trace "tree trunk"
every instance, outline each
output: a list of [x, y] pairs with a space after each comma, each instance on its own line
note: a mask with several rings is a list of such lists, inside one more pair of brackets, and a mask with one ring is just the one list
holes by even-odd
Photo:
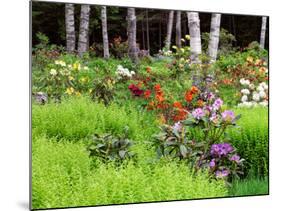
[[106, 8], [107, 7], [103, 6], [101, 8], [101, 14], [102, 28], [103, 42], [104, 54], [104, 58], [109, 58], [109, 46], [108, 39], [107, 22], [107, 17]]
[[148, 9], [146, 9], [146, 28], [147, 42], [147, 49], [149, 53], [150, 51], [150, 43], [149, 28], [148, 13]]
[[181, 48], [181, 11], [177, 11], [176, 27], [176, 44], [178, 48]]
[[200, 29], [200, 25], [199, 14], [196, 12], [187, 12], [188, 20], [189, 32], [190, 36], [190, 40], [191, 58], [191, 63], [195, 63], [196, 64], [200, 63], [199, 55], [201, 54], [201, 40]]
[[66, 4], [65, 7], [65, 15], [66, 33], [66, 51], [70, 53], [75, 51], [75, 44], [76, 40], [75, 35], [75, 27], [74, 10], [74, 5], [72, 4]]
[[163, 49], [162, 48], [162, 16], [160, 12], [160, 14], [159, 29], [159, 50]]
[[138, 55], [136, 43], [136, 22], [135, 9], [133, 8], [128, 8], [127, 11], [127, 15], [128, 25], [127, 29], [128, 33], [128, 54], [130, 58], [131, 58], [134, 63], [137, 63], [138, 61]]
[[211, 63], [215, 61], [216, 61], [218, 48], [219, 43], [220, 27], [221, 18], [221, 14], [212, 14], [211, 23], [210, 35], [209, 42], [208, 51], [211, 61]]
[[261, 33], [260, 36], [260, 47], [263, 48], [264, 48], [265, 44], [266, 29], [267, 21], [267, 17], [262, 17]]
[[143, 47], [141, 48], [145, 50], [146, 49], [145, 44], [145, 33], [144, 24], [144, 20], [143, 22], [144, 17], [143, 16], [141, 21], [142, 27], [142, 45]]
[[79, 35], [78, 48], [78, 52], [79, 56], [81, 56], [88, 50], [89, 44], [89, 40], [88, 42], [89, 36], [89, 22], [90, 10], [90, 6], [88, 5], [81, 5], [80, 23]]
[[172, 33], [173, 23], [174, 15], [174, 11], [170, 11], [169, 14], [169, 16], [167, 28], [167, 34], [165, 46], [167, 50], [170, 50], [171, 41]]

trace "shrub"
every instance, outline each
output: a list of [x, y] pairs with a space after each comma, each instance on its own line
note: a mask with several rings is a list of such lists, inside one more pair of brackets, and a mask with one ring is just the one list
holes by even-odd
[[32, 171], [32, 208], [68, 207], [75, 206], [88, 206], [108, 204], [114, 204], [144, 202], [174, 200], [192, 199], [209, 197], [221, 197], [227, 195], [227, 190], [222, 181], [209, 180], [207, 174], [203, 172], [198, 173], [195, 177], [188, 167], [184, 164], [178, 164], [174, 162], [159, 162], [154, 165], [148, 165], [148, 163], [141, 163], [138, 165], [129, 164], [117, 168], [113, 165], [100, 163], [92, 170], [91, 160], [85, 151], [82, 142], [72, 143], [65, 141], [58, 142], [41, 137], [33, 140], [32, 163], [33, 168]]
[[133, 104], [127, 104], [121, 107], [112, 103], [110, 106], [106, 107], [101, 103], [93, 102], [88, 98], [80, 97], [71, 97], [73, 98], [62, 100], [61, 104], [50, 103], [43, 106], [37, 105], [33, 105], [32, 112], [32, 124], [33, 134], [45, 134], [50, 137], [64, 138], [70, 140], [78, 140], [84, 138], [89, 138], [94, 133], [100, 134], [109, 133], [116, 135], [121, 135], [125, 126], [129, 126], [128, 137], [134, 140], [139, 141], [148, 140], [156, 130], [157, 128], [154, 115], [141, 112], [136, 109]]

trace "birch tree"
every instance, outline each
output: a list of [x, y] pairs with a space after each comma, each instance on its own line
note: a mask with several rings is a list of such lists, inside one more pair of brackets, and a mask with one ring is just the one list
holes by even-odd
[[79, 56], [81, 56], [87, 51], [89, 46], [88, 47], [89, 39], [89, 22], [90, 10], [90, 6], [88, 5], [81, 5], [80, 20], [79, 38], [78, 45], [78, 52]]
[[174, 11], [170, 11], [169, 14], [168, 22], [167, 27], [167, 35], [166, 39], [165, 48], [168, 50], [170, 50], [171, 40], [172, 33], [173, 23], [174, 15]]
[[188, 19], [188, 23], [190, 38], [191, 59], [191, 63], [200, 63], [199, 55], [201, 54], [201, 42], [200, 27], [200, 23], [199, 16], [198, 12], [187, 12]]
[[76, 40], [75, 33], [75, 27], [74, 10], [74, 5], [72, 4], [65, 4], [65, 16], [66, 34], [66, 51], [70, 53], [75, 51], [75, 44]]
[[267, 23], [267, 17], [262, 17], [261, 33], [260, 36], [260, 47], [263, 48], [264, 48], [265, 44], [266, 27]]
[[177, 16], [176, 23], [176, 44], [179, 49], [181, 46], [181, 11], [177, 11], [177, 15], [176, 18]]
[[218, 49], [219, 41], [220, 30], [221, 14], [212, 14], [211, 22], [210, 33], [209, 41], [208, 52], [209, 55], [211, 60], [210, 62], [212, 62], [216, 61]]
[[101, 16], [102, 28], [103, 44], [104, 54], [104, 58], [109, 58], [109, 47], [108, 38], [107, 21], [107, 17], [106, 8], [107, 7], [103, 6], [101, 8]]
[[133, 8], [128, 8], [127, 11], [127, 18], [128, 24], [127, 28], [128, 38], [128, 54], [130, 58], [131, 58], [134, 63], [138, 62], [138, 55], [136, 43], [136, 22], [135, 9]]

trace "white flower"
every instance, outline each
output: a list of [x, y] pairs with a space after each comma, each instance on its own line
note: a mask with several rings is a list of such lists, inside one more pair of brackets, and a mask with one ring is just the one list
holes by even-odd
[[249, 85], [250, 83], [250, 81], [249, 80], [245, 80], [243, 77], [241, 80], [240, 78], [240, 84], [243, 85]]
[[263, 87], [264, 90], [267, 90], [268, 89], [268, 85], [264, 82], [263, 82], [258, 85], [262, 87]]
[[134, 74], [135, 76], [135, 72], [133, 71], [129, 71], [126, 67], [125, 69], [122, 65], [118, 65], [117, 68], [116, 72], [115, 72], [119, 79], [124, 78], [131, 78]]
[[54, 76], [57, 75], [57, 71], [55, 69], [51, 69], [50, 72], [50, 74]]
[[246, 102], [248, 99], [247, 95], [243, 95], [241, 99], [242, 102]]
[[255, 85], [251, 83], [250, 82], [249, 87], [252, 91], [253, 90], [255, 89]]
[[243, 89], [242, 88], [241, 93], [245, 95], [249, 95], [250, 93], [251, 92], [247, 89]]
[[86, 66], [82, 69], [87, 70], [88, 70], [90, 69]]
[[257, 89], [257, 91], [261, 92], [265, 91], [264, 90], [263, 86], [259, 85]]
[[131, 71], [131, 73], [130, 71], [131, 75], [135, 75], [135, 71]]
[[266, 97], [266, 93], [264, 91], [260, 91], [259, 94], [260, 98], [265, 98]]
[[255, 92], [253, 94], [253, 100], [257, 102], [260, 100], [260, 96], [259, 93]]

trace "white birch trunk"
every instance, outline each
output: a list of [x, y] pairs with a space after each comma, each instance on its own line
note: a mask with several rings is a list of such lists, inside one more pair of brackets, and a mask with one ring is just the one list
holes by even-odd
[[211, 63], [216, 61], [218, 49], [219, 42], [220, 30], [221, 14], [212, 14], [211, 23], [210, 31], [210, 35], [208, 49], [208, 53], [210, 57], [210, 61]]
[[171, 41], [172, 33], [173, 23], [174, 15], [174, 11], [170, 11], [169, 14], [169, 16], [167, 28], [167, 34], [165, 46], [167, 50], [170, 50]]
[[108, 59], [110, 55], [109, 54], [109, 46], [108, 39], [107, 22], [107, 17], [106, 8], [107, 7], [103, 6], [101, 8], [101, 14], [102, 28], [103, 42], [104, 54], [104, 58]]
[[188, 19], [188, 23], [190, 38], [191, 59], [191, 63], [195, 63], [196, 64], [200, 63], [199, 55], [201, 54], [201, 40], [200, 29], [200, 25], [199, 14], [196, 12], [187, 12]]
[[178, 48], [181, 48], [181, 11], [177, 11], [176, 27], [176, 44]]
[[75, 51], [75, 44], [76, 40], [75, 33], [75, 27], [74, 10], [74, 5], [72, 4], [65, 4], [65, 16], [66, 34], [66, 51], [70, 53]]
[[260, 47], [263, 48], [264, 48], [265, 44], [266, 27], [267, 23], [267, 17], [262, 17], [261, 33], [260, 38]]
[[138, 55], [136, 43], [136, 22], [135, 9], [133, 8], [128, 8], [127, 11], [127, 15], [128, 25], [127, 29], [128, 37], [128, 54], [132, 61], [136, 63], [138, 60]]
[[89, 23], [90, 9], [90, 5], [81, 5], [80, 23], [79, 35], [78, 48], [78, 52], [79, 56], [81, 56], [88, 50], [89, 40]]

